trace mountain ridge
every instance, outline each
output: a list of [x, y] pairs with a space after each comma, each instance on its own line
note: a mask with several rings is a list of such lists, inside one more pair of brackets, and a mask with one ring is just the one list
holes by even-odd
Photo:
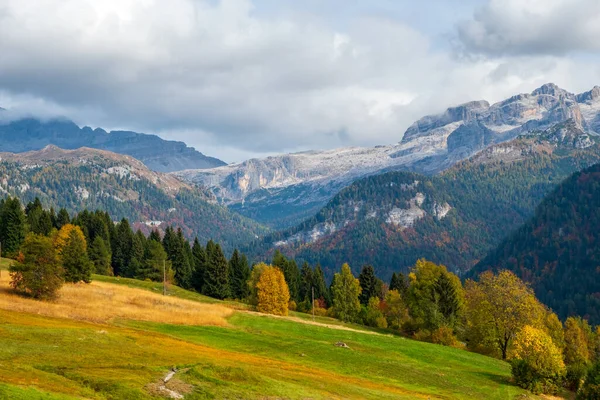
[[[529, 93], [516, 95], [491, 105], [485, 100], [474, 101], [450, 108], [440, 114], [425, 116], [410, 126], [398, 144], [367, 148], [345, 148], [323, 151], [304, 152], [251, 160], [236, 164], [205, 170], [187, 170], [174, 173], [179, 177], [189, 182], [197, 183], [209, 188], [221, 202], [243, 214], [257, 219], [276, 228], [286, 228], [312, 215], [341, 189], [357, 179], [374, 174], [396, 170], [406, 170], [429, 174], [434, 174], [446, 169], [493, 144], [508, 141], [534, 130], [544, 130], [555, 124], [571, 120], [583, 131], [589, 134], [596, 134], [592, 127], [600, 126], [600, 99], [597, 87], [588, 92], [575, 95], [553, 84], [546, 84]], [[295, 215], [284, 226], [280, 224], [288, 215]]]
[[189, 240], [197, 236], [203, 241], [214, 239], [221, 243], [230, 251], [266, 232], [264, 227], [219, 205], [211, 193], [203, 189], [179, 180], [174, 176], [150, 170], [146, 165], [130, 156], [97, 149], [84, 148], [67, 150], [49, 144], [41, 150], [22, 153], [0, 153], [0, 197], [13, 196], [26, 203], [38, 197], [46, 207], [65, 208], [72, 214], [85, 209], [91, 210], [100, 209], [107, 211], [114, 218], [126, 217], [137, 228], [147, 231], [154, 229], [165, 229], [169, 224], [181, 227]]
[[132, 156], [157, 172], [170, 172], [190, 168], [210, 168], [226, 165], [223, 161], [205, 155], [182, 142], [165, 140], [156, 135], [152, 135], [128, 131], [114, 131], [108, 132], [100, 128], [93, 129], [86, 126], [81, 128], [72, 121], [62, 118], [56, 118], [45, 121], [29, 117], [10, 120], [0, 121], [0, 151], [16, 153], [39, 150], [48, 145], [54, 145], [66, 149], [75, 149], [83, 147], [94, 148]]

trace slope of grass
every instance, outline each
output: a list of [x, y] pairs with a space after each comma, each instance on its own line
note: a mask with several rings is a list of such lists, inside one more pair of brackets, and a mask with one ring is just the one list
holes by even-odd
[[[170, 385], [189, 399], [328, 399], [332, 398], [347, 399], [511, 399], [525, 393], [509, 383], [510, 373], [508, 363], [455, 349], [418, 342], [390, 335], [340, 329], [331, 323], [329, 327], [238, 311], [229, 317], [225, 326], [174, 325], [161, 321], [135, 321], [128, 317], [101, 324], [73, 319], [52, 317], [23, 312], [0, 311], [0, 398], [39, 398], [144, 399], [165, 397], [159, 389], [161, 378], [175, 365], [179, 370]], [[145, 282], [127, 282], [127, 286], [148, 286], [138, 290], [140, 297], [153, 290], [152, 284]], [[182, 293], [187, 300], [194, 298], [204, 302], [204, 296], [172, 289], [171, 294]], [[102, 283], [117, 292], [125, 288], [121, 279], [120, 285]], [[333, 346], [338, 340], [347, 343], [350, 349]], [[198, 307], [215, 307], [207, 303], [196, 302]], [[38, 302], [42, 311], [49, 304]]]

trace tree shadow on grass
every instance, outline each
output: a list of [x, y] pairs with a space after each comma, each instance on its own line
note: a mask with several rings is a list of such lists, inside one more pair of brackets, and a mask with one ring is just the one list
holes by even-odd
[[511, 377], [510, 377], [503, 375], [486, 372], [474, 372], [474, 375], [480, 376], [495, 382], [496, 383], [504, 385], [508, 385], [516, 387], [518, 387], [514, 382]]

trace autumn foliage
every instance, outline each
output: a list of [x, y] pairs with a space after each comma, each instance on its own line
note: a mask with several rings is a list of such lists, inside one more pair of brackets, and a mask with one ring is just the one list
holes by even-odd
[[278, 268], [271, 266], [264, 267], [256, 285], [257, 301], [257, 310], [260, 312], [277, 315], [287, 315], [290, 296], [288, 285], [287, 285], [282, 271]]

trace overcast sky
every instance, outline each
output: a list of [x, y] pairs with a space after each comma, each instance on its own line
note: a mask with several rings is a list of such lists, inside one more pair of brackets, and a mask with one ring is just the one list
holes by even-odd
[[65, 115], [79, 124], [108, 129], [129, 129], [183, 141], [203, 152], [229, 162], [276, 153], [347, 146], [398, 143], [408, 125], [423, 115], [440, 112], [449, 106], [480, 98], [493, 102], [551, 81], [572, 92], [584, 92], [600, 82], [600, 0], [589, 0], [130, 0], [0, 0], [0, 107], [43, 116]]

